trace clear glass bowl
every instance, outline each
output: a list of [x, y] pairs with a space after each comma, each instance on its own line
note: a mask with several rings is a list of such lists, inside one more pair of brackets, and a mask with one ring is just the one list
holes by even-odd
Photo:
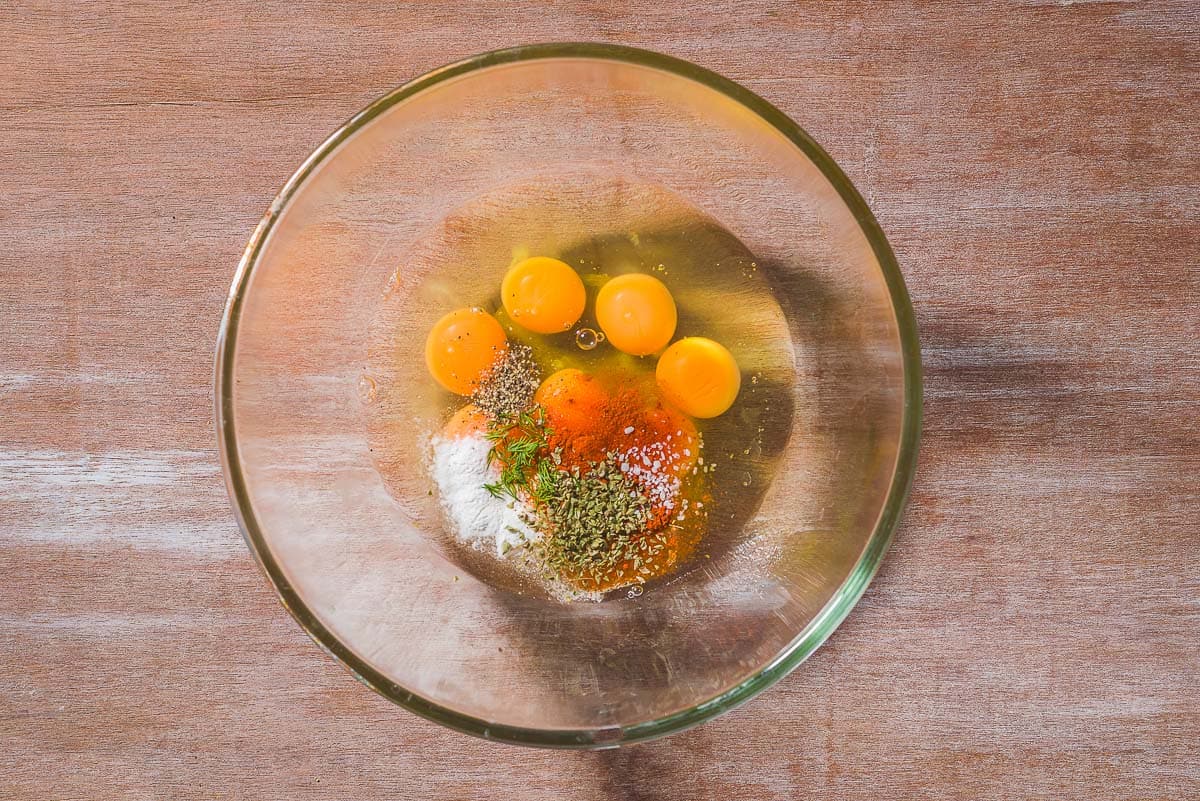
[[[548, 44], [491, 52], [432, 72], [375, 101], [329, 138], [291, 177], [252, 236], [232, 286], [218, 345], [216, 392], [220, 443], [229, 492], [249, 545], [289, 611], [316, 641], [372, 689], [414, 712], [464, 732], [506, 742], [557, 747], [607, 747], [656, 737], [700, 723], [754, 696], [793, 669], [827, 638], [858, 600], [884, 555], [912, 480], [920, 423], [920, 364], [912, 310], [892, 252], [865, 203], [830, 157], [790, 119], [754, 93], [696, 65], [647, 51], [597, 44]], [[382, 386], [372, 372], [371, 336], [385, 298], [410, 305], [412, 320], [425, 320], [436, 310], [396, 290], [422, 283], [420, 251], [452, 229], [487, 242], [495, 233], [456, 216], [476, 199], [517, 182], [588, 173], [657, 186], [706, 213], [750, 249], [780, 300], [795, 365], [779, 395], [793, 415], [764, 445], [781, 465], [761, 504], [739, 530], [712, 534], [726, 544], [701, 565], [636, 597], [570, 605], [510, 590], [448, 551], [420, 460], [401, 448], [383, 465], [373, 446], [372, 410], [385, 394], [395, 403], [407, 396], [403, 369]], [[601, 234], [626, 223], [620, 210], [583, 221]], [[478, 263], [462, 265], [464, 287], [486, 273]], [[395, 417], [398, 441], [410, 438], [402, 402]], [[423, 380], [422, 366], [399, 359]]]

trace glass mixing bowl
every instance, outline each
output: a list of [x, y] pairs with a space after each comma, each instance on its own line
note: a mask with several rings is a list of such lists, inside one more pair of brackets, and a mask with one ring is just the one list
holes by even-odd
[[[218, 343], [216, 398], [221, 451], [229, 492], [248, 543], [289, 611], [312, 637], [373, 690], [421, 715], [467, 733], [506, 742], [559, 747], [604, 747], [644, 740], [692, 726], [748, 700], [796, 667], [826, 639], [860, 597], [886, 551], [911, 481], [920, 429], [920, 365], [912, 311], [894, 256], [866, 204], [831, 158], [787, 116], [743, 87], [692, 64], [643, 50], [597, 44], [549, 44], [487, 53], [432, 72], [375, 101], [329, 138], [293, 175], [253, 234], [233, 284]], [[505, 186], [586, 188], [589, 180], [654, 188], [711, 218], [753, 254], [782, 309], [777, 333], [793, 368], [774, 377], [779, 421], [759, 445], [779, 465], [773, 481], [736, 531], [712, 532], [716, 546], [699, 565], [634, 597], [569, 604], [513, 590], [449, 549], [417, 443], [418, 409], [405, 405], [426, 378], [417, 353], [440, 290], [448, 299], [508, 266], [465, 262], [456, 268], [460, 281], [427, 291], [440, 243], [457, 242], [454, 258], [485, 258], [521, 232], [491, 230], [484, 216], [462, 212]], [[619, 189], [602, 205], [582, 203], [561, 218], [603, 237], [668, 227], [670, 204], [623, 202]], [[396, 371], [379, 375], [379, 311], [390, 304], [393, 312]], [[530, 209], [542, 202], [553, 221], [557, 195], [528, 193]], [[391, 423], [398, 447], [385, 455]], [[717, 310], [736, 322], [739, 308]]]

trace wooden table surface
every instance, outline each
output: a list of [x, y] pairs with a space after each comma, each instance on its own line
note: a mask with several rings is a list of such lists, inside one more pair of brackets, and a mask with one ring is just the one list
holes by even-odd
[[[551, 799], [1200, 798], [1200, 344], [1200, 7], [1195, 3], [687, 3], [445, 4], [285, 2], [17, 3], [0, 4], [0, 764], [0, 799]], [[804, 125], [846, 169], [879, 217], [907, 278], [921, 329], [926, 381], [925, 438], [910, 507], [883, 569], [853, 615], [815, 656], [771, 691], [712, 723], [665, 740], [608, 753], [545, 752], [490, 744], [438, 728], [377, 697], [316, 648], [279, 605], [245, 548], [226, 501], [212, 424], [211, 357], [224, 298], [246, 238], [285, 179], [329, 132], [375, 96], [437, 65], [486, 49], [537, 40], [628, 42], [691, 59], [748, 85]]]

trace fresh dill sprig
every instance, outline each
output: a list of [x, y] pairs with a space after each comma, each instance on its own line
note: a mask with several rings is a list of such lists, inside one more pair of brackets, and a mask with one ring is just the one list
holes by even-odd
[[553, 433], [546, 426], [544, 412], [539, 406], [531, 410], [523, 410], [515, 416], [505, 416], [492, 421], [484, 435], [492, 444], [487, 455], [488, 465], [498, 464], [500, 468], [499, 481], [482, 485], [494, 498], [507, 497], [522, 501], [526, 495], [536, 501], [550, 491], [554, 481], [552, 474], [555, 455], [550, 453], [549, 440]]

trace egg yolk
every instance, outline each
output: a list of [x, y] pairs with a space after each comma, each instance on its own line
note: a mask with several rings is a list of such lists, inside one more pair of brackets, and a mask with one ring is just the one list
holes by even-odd
[[600, 424], [605, 418], [610, 397], [606, 388], [594, 377], [576, 368], [567, 368], [556, 372], [543, 381], [534, 396], [534, 401], [545, 410], [547, 426], [553, 431], [554, 446], [564, 448], [564, 455], [570, 464], [583, 464], [603, 453], [607, 446], [605, 438], [609, 432]]
[[511, 268], [502, 280], [501, 299], [505, 309], [514, 322], [531, 331], [545, 334], [562, 332], [570, 329], [583, 313], [586, 301], [585, 288], [578, 274], [567, 264], [557, 259], [546, 257], [534, 257], [523, 260]]
[[666, 346], [675, 332], [677, 320], [676, 306], [670, 292], [662, 282], [651, 276], [643, 274], [626, 274], [614, 278], [603, 286], [597, 296], [596, 307], [597, 321], [611, 344], [623, 352], [639, 356], [650, 354]]
[[458, 410], [445, 424], [442, 429], [442, 435], [449, 439], [464, 439], [484, 434], [488, 425], [488, 417], [478, 406], [469, 403]]
[[450, 391], [460, 395], [470, 395], [479, 385], [484, 376], [504, 354], [507, 348], [507, 338], [501, 325], [493, 316], [479, 308], [462, 308], [445, 315], [433, 326], [426, 341], [425, 356], [428, 369], [437, 382]]
[[695, 425], [674, 406], [662, 402], [652, 388], [644, 383], [601, 379], [572, 367], [555, 372], [544, 381], [535, 394], [534, 401], [543, 408], [554, 445], [564, 447], [564, 457], [571, 465], [603, 460], [608, 453], [616, 451], [657, 449], [660, 468], [682, 475], [693, 466], [700, 452]]
[[721, 415], [729, 409], [740, 391], [741, 377], [739, 368], [731, 353], [719, 343], [703, 337], [689, 337], [676, 342], [661, 355], [656, 368], [656, 379], [661, 392], [668, 401], [684, 412], [698, 418], [711, 418]]

